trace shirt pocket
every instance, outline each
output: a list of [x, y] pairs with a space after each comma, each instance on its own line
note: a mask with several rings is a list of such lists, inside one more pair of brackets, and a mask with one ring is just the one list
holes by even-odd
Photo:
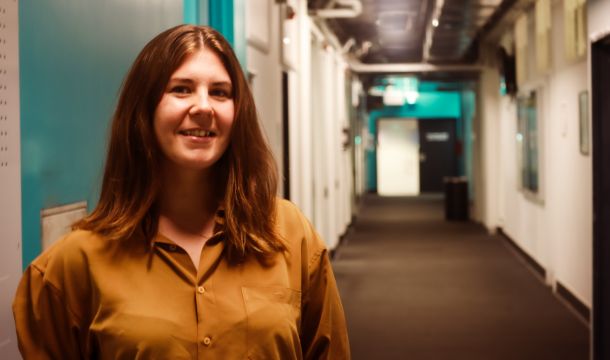
[[247, 349], [248, 359], [302, 359], [299, 333], [301, 302], [301, 291], [279, 286], [243, 286], [242, 291], [247, 317]]

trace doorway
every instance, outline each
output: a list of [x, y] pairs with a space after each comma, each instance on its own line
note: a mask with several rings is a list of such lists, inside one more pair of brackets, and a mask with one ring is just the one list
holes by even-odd
[[377, 127], [377, 160], [378, 194], [384, 196], [414, 196], [419, 194], [419, 138], [418, 123], [417, 119], [401, 118], [383, 118], [378, 120]]
[[610, 359], [610, 343], [606, 340], [610, 338], [610, 193], [610, 103], [608, 99], [610, 95], [610, 34], [604, 38], [592, 44], [591, 50], [592, 88], [591, 100], [592, 108], [593, 206], [593, 276], [594, 280], [593, 295], [593, 359]]
[[441, 193], [444, 189], [443, 178], [449, 176], [457, 176], [456, 131], [456, 123], [455, 119], [426, 119], [419, 121], [420, 164], [420, 191], [423, 193]]

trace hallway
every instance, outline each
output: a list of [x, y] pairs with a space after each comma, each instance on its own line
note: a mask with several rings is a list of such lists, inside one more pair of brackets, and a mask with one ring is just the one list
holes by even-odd
[[443, 203], [441, 197], [389, 198], [366, 195], [358, 216], [334, 257], [333, 264], [347, 317], [353, 359], [470, 359], [535, 359], [589, 359], [589, 331], [584, 322], [577, 318], [509, 248], [499, 236], [490, 236], [483, 228], [471, 223], [446, 222], [443, 217]]

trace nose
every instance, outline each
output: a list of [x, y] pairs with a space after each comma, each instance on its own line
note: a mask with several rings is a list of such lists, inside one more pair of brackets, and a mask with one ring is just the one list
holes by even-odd
[[211, 116], [213, 113], [213, 109], [209, 100], [209, 96], [206, 89], [206, 91], [201, 91], [197, 92], [196, 96], [193, 97], [193, 102], [189, 112], [193, 116], [200, 116], [202, 115], [207, 116]]

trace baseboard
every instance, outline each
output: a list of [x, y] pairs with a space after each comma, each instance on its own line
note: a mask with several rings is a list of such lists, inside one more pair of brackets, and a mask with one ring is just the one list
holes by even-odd
[[558, 296], [568, 303], [573, 309], [575, 311], [582, 317], [585, 322], [590, 323], [591, 309], [579, 299], [568, 289], [558, 281], [556, 283], [556, 292]]
[[513, 250], [515, 250], [524, 261], [539, 275], [544, 279], [546, 278], [546, 269], [532, 257], [527, 253], [513, 240], [504, 232], [502, 228], [497, 228], [497, 232]]
[[[590, 324], [591, 309], [579, 299], [568, 289], [560, 282], [556, 280], [556, 290], [555, 292], [559, 298], [565, 302], [585, 323]], [[497, 232], [505, 241], [531, 268], [536, 273], [540, 276], [542, 280], [546, 279], [546, 269], [541, 265], [532, 257], [528, 254], [500, 228], [497, 228]]]
[[331, 260], [335, 258], [337, 251], [343, 244], [348, 235], [351, 231], [352, 230], [354, 221], [356, 217], [353, 214], [350, 220], [350, 221], [346, 227], [345, 231], [339, 236], [339, 240], [337, 244], [334, 248], [329, 251], [329, 253]]

